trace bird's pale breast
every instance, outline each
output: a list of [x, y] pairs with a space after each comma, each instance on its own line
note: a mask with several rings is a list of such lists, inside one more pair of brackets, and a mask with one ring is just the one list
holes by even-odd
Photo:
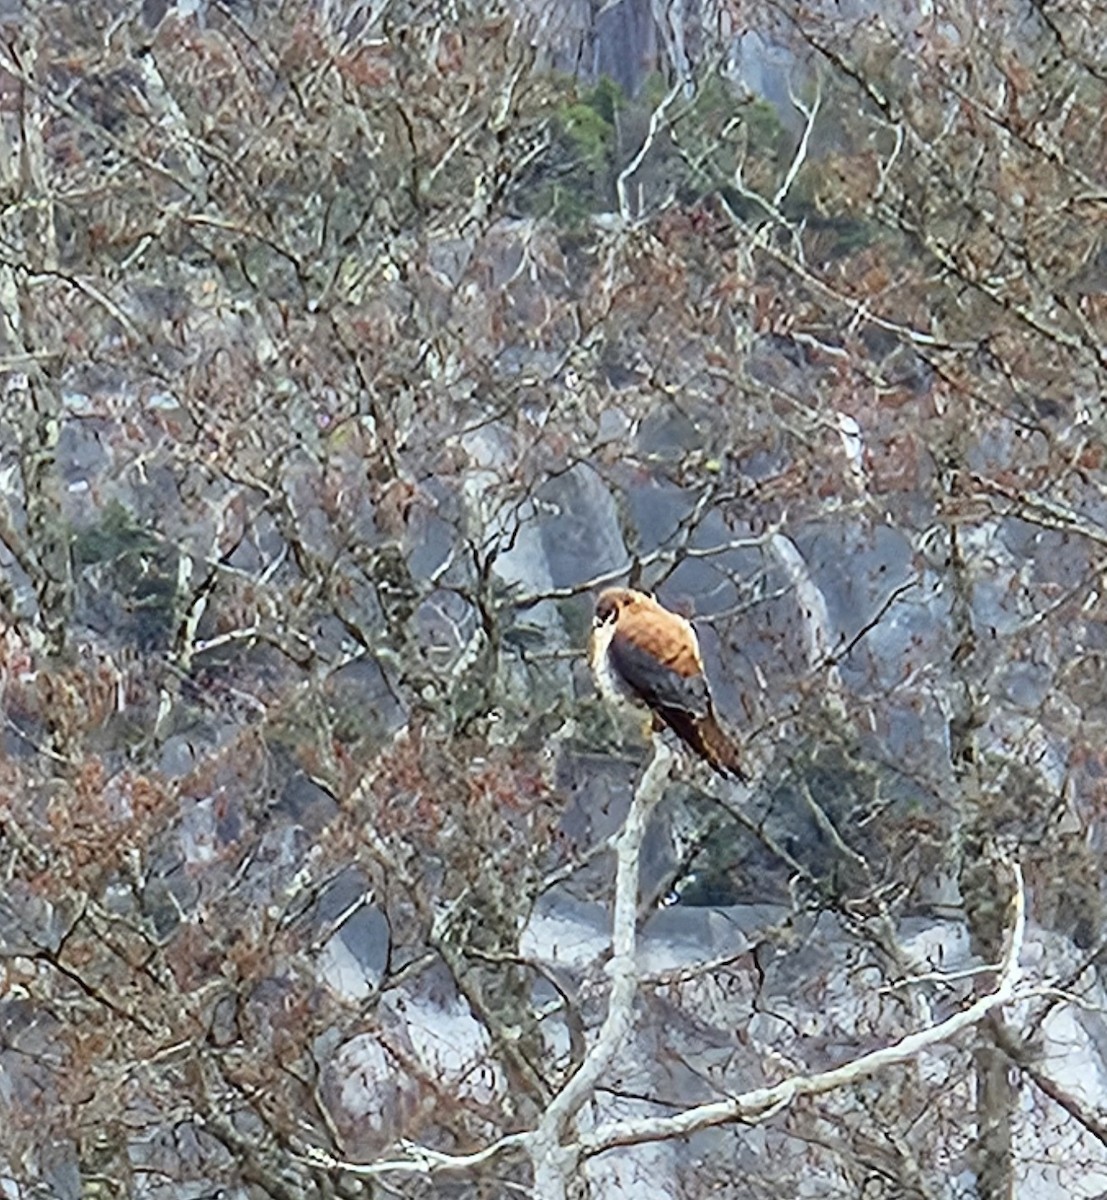
[[615, 634], [615, 622], [610, 622], [596, 628], [592, 633], [590, 651], [590, 663], [598, 690], [606, 701], [615, 703], [631, 701], [635, 698], [632, 691], [612, 665], [610, 651], [612, 641]]

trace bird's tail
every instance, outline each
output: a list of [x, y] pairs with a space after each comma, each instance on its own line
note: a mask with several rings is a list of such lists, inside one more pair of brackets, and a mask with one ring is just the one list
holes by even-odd
[[667, 711], [663, 714], [667, 722], [684, 742], [720, 774], [728, 778], [744, 782], [748, 778], [742, 766], [740, 752], [735, 740], [719, 724], [712, 711], [702, 718], [681, 712]]

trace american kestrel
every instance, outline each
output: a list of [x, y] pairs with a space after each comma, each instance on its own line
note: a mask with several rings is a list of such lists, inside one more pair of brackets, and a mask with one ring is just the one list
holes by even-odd
[[694, 628], [691, 623], [642, 592], [624, 588], [608, 588], [597, 597], [590, 647], [590, 662], [601, 696], [612, 702], [630, 702], [649, 709], [657, 726], [666, 725], [719, 773], [730, 778], [744, 779], [738, 748], [717, 721]]

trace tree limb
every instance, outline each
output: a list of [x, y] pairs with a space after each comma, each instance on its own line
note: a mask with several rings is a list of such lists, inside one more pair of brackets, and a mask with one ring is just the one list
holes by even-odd
[[909, 1062], [929, 1047], [949, 1040], [982, 1021], [995, 1010], [1020, 998], [1017, 986], [1020, 978], [1019, 958], [1026, 932], [1025, 894], [1020, 866], [1011, 864], [1015, 887], [1013, 902], [1015, 915], [996, 988], [953, 1016], [835, 1068], [808, 1075], [795, 1075], [768, 1087], [757, 1088], [727, 1100], [696, 1106], [673, 1116], [609, 1122], [582, 1136], [579, 1142], [581, 1157], [592, 1156], [614, 1147], [687, 1136], [702, 1129], [733, 1122], [754, 1123], [804, 1097], [818, 1096], [864, 1079], [884, 1069]]

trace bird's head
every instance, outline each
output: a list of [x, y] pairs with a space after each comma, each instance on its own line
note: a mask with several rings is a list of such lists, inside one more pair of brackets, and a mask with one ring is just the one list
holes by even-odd
[[601, 592], [596, 601], [593, 625], [597, 628], [615, 622], [623, 610], [633, 605], [643, 598], [642, 594], [626, 588], [609, 588]]

